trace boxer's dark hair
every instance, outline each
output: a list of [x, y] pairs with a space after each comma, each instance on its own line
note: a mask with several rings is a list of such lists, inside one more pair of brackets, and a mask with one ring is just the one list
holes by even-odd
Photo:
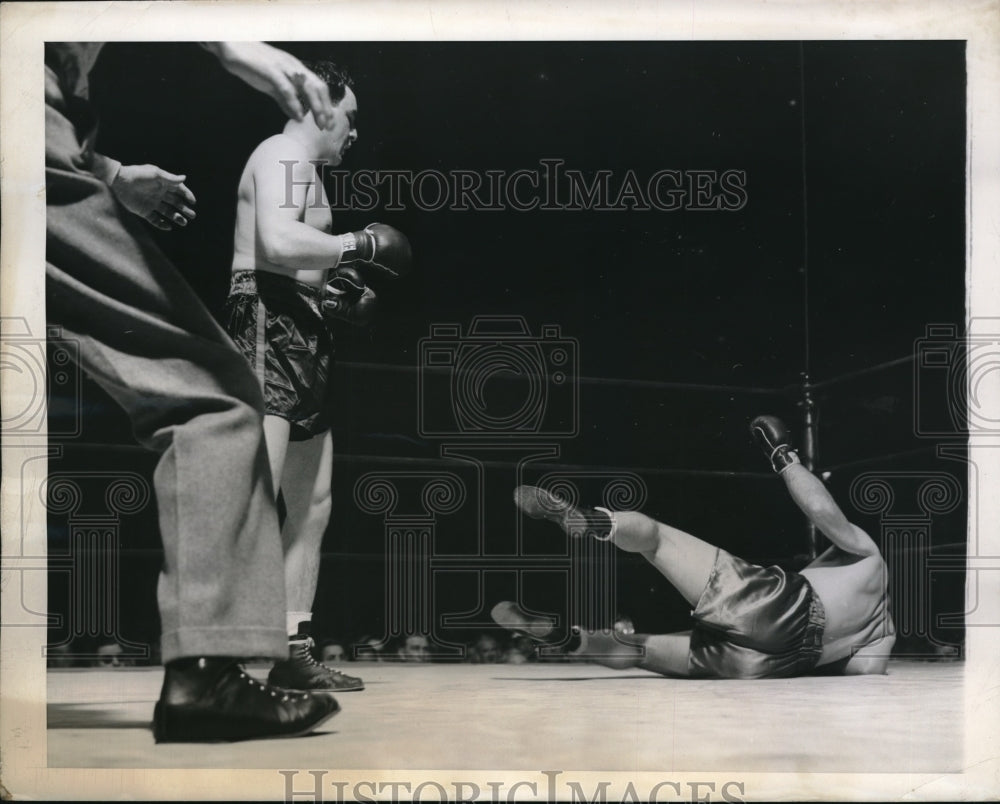
[[303, 61], [306, 66], [328, 85], [331, 102], [335, 105], [344, 98], [347, 87], [353, 87], [353, 80], [346, 70], [342, 69], [335, 62], [324, 60]]

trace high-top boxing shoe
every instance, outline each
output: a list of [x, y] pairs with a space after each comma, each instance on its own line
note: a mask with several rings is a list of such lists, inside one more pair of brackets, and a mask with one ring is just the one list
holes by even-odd
[[268, 684], [288, 690], [344, 692], [364, 690], [364, 685], [362, 679], [348, 675], [327, 666], [315, 660], [311, 652], [314, 643], [311, 637], [300, 635], [289, 638], [289, 659], [276, 662], [268, 677]]
[[590, 536], [605, 541], [610, 539], [614, 532], [614, 521], [610, 512], [605, 509], [577, 506], [543, 489], [528, 485], [523, 485], [515, 488], [514, 497], [516, 505], [529, 516], [536, 519], [546, 519], [556, 523], [568, 534], [573, 537], [581, 537]]
[[326, 692], [295, 692], [260, 683], [248, 675], [234, 659], [214, 657], [170, 661], [166, 668], [161, 696], [154, 709], [153, 731], [156, 742], [229, 742], [253, 739], [300, 736], [308, 733], [338, 712], [340, 708], [335, 698]]
[[491, 617], [497, 624], [516, 634], [523, 634], [540, 645], [557, 646], [561, 645], [568, 654], [579, 649], [581, 643], [581, 630], [575, 626], [570, 629], [570, 633], [561, 640], [556, 630], [555, 621], [550, 617], [529, 615], [514, 601], [501, 601], [491, 609]]
[[779, 474], [786, 470], [791, 465], [801, 463], [791, 444], [789, 432], [783, 422], [776, 417], [767, 415], [757, 416], [751, 423], [750, 430], [753, 437], [771, 463], [773, 470]]

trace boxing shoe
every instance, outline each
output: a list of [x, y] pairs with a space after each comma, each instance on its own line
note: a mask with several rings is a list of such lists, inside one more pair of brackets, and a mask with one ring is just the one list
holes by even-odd
[[612, 537], [614, 530], [614, 522], [610, 512], [604, 509], [577, 506], [543, 489], [528, 485], [523, 485], [516, 488], [514, 494], [515, 504], [530, 517], [537, 519], [546, 519], [560, 525], [566, 533], [574, 537], [592, 536], [600, 540], [607, 540]]
[[781, 420], [773, 416], [763, 415], [755, 418], [751, 423], [750, 429], [753, 437], [770, 461], [775, 472], [780, 474], [793, 464], [801, 463], [790, 442], [791, 440], [787, 428]]
[[[500, 626], [514, 633], [526, 636], [538, 643], [551, 646], [557, 646], [561, 644], [556, 632], [554, 620], [549, 617], [529, 615], [514, 601], [501, 601], [491, 609], [491, 617]], [[568, 654], [576, 650], [581, 646], [581, 631], [577, 626], [573, 626], [568, 637], [562, 646]]]
[[289, 658], [275, 663], [268, 677], [268, 684], [288, 690], [342, 692], [364, 690], [364, 685], [362, 679], [342, 673], [315, 660], [311, 651], [314, 644], [312, 638], [307, 636], [294, 636], [289, 639]]
[[229, 658], [203, 658], [178, 660], [167, 665], [160, 698], [154, 709], [153, 732], [156, 743], [181, 742], [230, 742], [254, 739], [301, 736], [308, 733], [337, 713], [340, 708], [335, 698], [327, 693], [293, 692], [263, 684], [250, 677], [236, 661]]
[[554, 619], [547, 617], [536, 617], [528, 614], [516, 603], [512, 601], [502, 601], [495, 605], [491, 611], [491, 617], [500, 626], [515, 633], [524, 635], [536, 640], [545, 640], [551, 636], [555, 627]]

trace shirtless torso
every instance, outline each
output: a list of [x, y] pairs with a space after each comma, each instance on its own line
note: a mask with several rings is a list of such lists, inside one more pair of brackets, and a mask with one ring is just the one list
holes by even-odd
[[[303, 145], [286, 134], [278, 134], [262, 142], [251, 155], [245, 167], [238, 186], [237, 214], [234, 238], [233, 272], [248, 270], [267, 271], [280, 274], [314, 287], [323, 287], [327, 278], [327, 271], [295, 268], [269, 260], [256, 235], [258, 231], [259, 204], [263, 196], [272, 199], [281, 198], [286, 193], [289, 177], [283, 163], [295, 162], [296, 166], [309, 165], [309, 155]], [[298, 220], [321, 232], [328, 234], [332, 232], [332, 217], [327, 197], [318, 173], [315, 173], [315, 180], [310, 184], [303, 183], [299, 174], [294, 177], [299, 187], [306, 187], [306, 204], [298, 212]]]
[[842, 662], [841, 672], [849, 674], [884, 673], [896, 637], [887, 595], [887, 570], [883, 558], [879, 554], [863, 556], [847, 552], [833, 545], [801, 571], [822, 602], [826, 613], [826, 623], [819, 667]]

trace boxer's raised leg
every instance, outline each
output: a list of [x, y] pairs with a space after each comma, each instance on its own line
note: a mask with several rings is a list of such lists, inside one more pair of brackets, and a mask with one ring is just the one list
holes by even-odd
[[707, 584], [715, 564], [718, 548], [690, 534], [655, 520], [639, 512], [613, 512], [614, 527], [612, 541], [621, 549], [642, 554], [684, 597], [692, 606], [696, 605]]
[[696, 605], [713, 569], [718, 549], [714, 546], [680, 530], [666, 525], [638, 512], [610, 512], [603, 509], [575, 506], [544, 490], [533, 486], [520, 486], [515, 491], [515, 503], [531, 517], [548, 519], [559, 524], [570, 536], [589, 534], [601, 539], [609, 539], [620, 549], [641, 554], [651, 562], [692, 605]]

